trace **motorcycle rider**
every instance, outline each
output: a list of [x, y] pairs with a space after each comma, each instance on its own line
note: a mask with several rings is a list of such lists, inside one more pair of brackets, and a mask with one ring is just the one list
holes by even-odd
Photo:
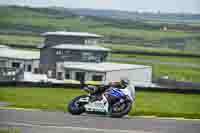
[[70, 113], [73, 114], [78, 115], [84, 112], [88, 113], [91, 112], [95, 113], [99, 112], [104, 113], [112, 117], [121, 117], [128, 114], [130, 111], [135, 100], [135, 89], [132, 83], [131, 85], [128, 80], [123, 79], [118, 82], [110, 82], [110, 83], [106, 85], [102, 85], [99, 87], [85, 85], [83, 79], [81, 82], [81, 88], [86, 90], [90, 93], [87, 95], [82, 95], [75, 98], [69, 103], [68, 108]]
[[[105, 92], [105, 93], [109, 91], [110, 89], [115, 88], [122, 89], [126, 88], [129, 84], [130, 83], [128, 79], [122, 79], [119, 81], [111, 82], [107, 85], [100, 85], [99, 87], [91, 85], [87, 85], [83, 84], [83, 80], [82, 83], [81, 82], [83, 89], [91, 94], [91, 96], [94, 96], [93, 100], [101, 100], [102, 96], [101, 98], [101, 93]], [[109, 97], [108, 100], [109, 98], [112, 102], [113, 101], [113, 97]]]
[[127, 87], [129, 83], [129, 80], [127, 79], [120, 79], [122, 80], [118, 81], [111, 82], [106, 85], [106, 84], [98, 86], [99, 87], [92, 85], [85, 85], [85, 83], [82, 79], [80, 82], [80, 85], [82, 89], [83, 89], [91, 94], [101, 93], [108, 89], [112, 87], [116, 88], [123, 89]]

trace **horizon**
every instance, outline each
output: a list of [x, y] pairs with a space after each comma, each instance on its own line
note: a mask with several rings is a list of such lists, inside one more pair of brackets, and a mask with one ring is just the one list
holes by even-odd
[[150, 2], [143, 2], [146, 0], [134, 1], [134, 2], [130, 0], [124, 0], [123, 4], [120, 0], [109, 0], [105, 2], [102, 2], [102, 0], [76, 0], [72, 1], [68, 0], [58, 0], [60, 1], [52, 0], [45, 0], [41, 1], [37, 0], [8, 0], [6, 1], [0, 1], [0, 5], [12, 5], [26, 7], [41, 8], [56, 7], [74, 9], [84, 9], [105, 10], [112, 10], [132, 12], [147, 13], [153, 13], [158, 14], [156, 13], [169, 14], [200, 14], [200, 6], [200, 1], [196, 0], [191, 0], [190, 2], [181, 0], [170, 0], [166, 1], [158, 0], [153, 0]]
[[89, 10], [104, 11], [117, 11], [122, 12], [137, 13], [142, 14], [142, 13], [146, 14], [144, 13], [157, 14], [173, 14], [188, 15], [200, 15], [200, 13], [184, 12], [165, 12], [157, 11], [159, 12], [143, 11], [138, 11], [136, 10], [134, 11], [135, 10], [131, 11], [126, 10], [114, 9], [104, 9], [88, 8], [82, 8], [70, 7], [70, 8], [62, 6], [36, 6], [24, 5], [26, 6], [22, 5], [17, 5], [15, 4], [11, 5], [13, 4], [8, 5], [4, 4], [6, 5], [1, 5], [0, 3], [0, 7], [2, 6], [7, 7], [5, 6], [9, 7], [14, 6], [12, 7], [16, 6], [14, 7], [29, 8], [37, 8], [35, 9], [44, 8], [50, 9], [57, 8], [70, 9], [74, 10], [73, 9], [77, 10], [75, 9], [80, 10]]

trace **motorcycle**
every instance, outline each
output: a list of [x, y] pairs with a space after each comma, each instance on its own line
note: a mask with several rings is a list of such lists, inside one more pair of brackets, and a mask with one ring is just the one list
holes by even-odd
[[86, 113], [101, 114], [106, 115], [112, 117], [123, 117], [123, 116], [128, 114], [130, 111], [135, 100], [135, 86], [129, 83], [125, 88], [122, 88], [110, 87], [104, 91], [100, 93], [96, 93], [94, 94], [86, 90], [91, 90], [95, 88], [97, 86], [82, 85], [80, 86], [85, 86], [81, 88], [85, 88], [86, 91], [89, 92], [88, 95], [85, 95], [79, 96], [73, 99], [68, 105], [68, 110], [71, 114], [75, 115], [79, 115], [85, 112]]

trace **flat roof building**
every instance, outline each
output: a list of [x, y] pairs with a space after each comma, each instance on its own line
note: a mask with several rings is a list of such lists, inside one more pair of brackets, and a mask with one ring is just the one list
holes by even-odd
[[[79, 80], [84, 79], [88, 81], [94, 81], [107, 82], [119, 80], [125, 77], [136, 83], [151, 83], [152, 69], [150, 66], [138, 65], [126, 64], [114, 63], [108, 62], [108, 60], [111, 50], [107, 48], [101, 47], [97, 45], [99, 40], [103, 36], [95, 34], [82, 32], [73, 32], [58, 31], [54, 32], [47, 32], [42, 34], [45, 38], [44, 44], [40, 45], [40, 52], [34, 51], [29, 51], [14, 49], [4, 46], [0, 46], [0, 67], [9, 68], [14, 68], [18, 74], [25, 72], [30, 72], [31, 74], [26, 73], [24, 77], [28, 77], [31, 82], [31, 78], [35, 77], [35, 82], [39, 76], [33, 75], [38, 73], [47, 75], [48, 79], [54, 79], [58, 81], [73, 80]], [[3, 68], [1, 72], [3, 75]]]
[[151, 83], [152, 73], [152, 69], [150, 66], [138, 65], [127, 64], [113, 63], [108, 62], [96, 63], [92, 63], [74, 62], [64, 62], [64, 64], [62, 63], [57, 63], [57, 67], [58, 73], [64, 73], [62, 76], [58, 75], [60, 79], [62, 79], [69, 80], [67, 79], [74, 80], [78, 80], [84, 79], [87, 81], [98, 81], [106, 83], [108, 83], [112, 81], [118, 81], [122, 78], [127, 78], [129, 79], [135, 83], [140, 84], [147, 84]]
[[17, 77], [15, 76], [22, 75], [23, 72], [26, 72], [39, 73], [39, 65], [40, 53], [36, 51], [30, 51], [15, 49], [9, 48], [11, 47], [4, 46], [0, 46], [0, 80], [3, 80], [11, 77], [15, 78]]
[[25, 50], [15, 49], [5, 46], [1, 46], [0, 49], [1, 53], [0, 51], [0, 58], [3, 59], [9, 59], [24, 60], [39, 60], [40, 58], [40, 52], [36, 51], [29, 51]]

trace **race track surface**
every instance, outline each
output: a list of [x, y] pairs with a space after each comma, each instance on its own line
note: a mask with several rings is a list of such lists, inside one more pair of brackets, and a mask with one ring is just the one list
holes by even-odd
[[111, 118], [102, 116], [90, 115], [73, 116], [67, 113], [61, 112], [34, 111], [14, 110], [0, 109], [0, 128], [17, 128], [21, 129], [22, 133], [81, 133], [122, 133], [200, 133], [200, 120], [182, 120], [166, 119], [144, 118], [135, 117], [129, 118], [130, 117], [120, 118]]

